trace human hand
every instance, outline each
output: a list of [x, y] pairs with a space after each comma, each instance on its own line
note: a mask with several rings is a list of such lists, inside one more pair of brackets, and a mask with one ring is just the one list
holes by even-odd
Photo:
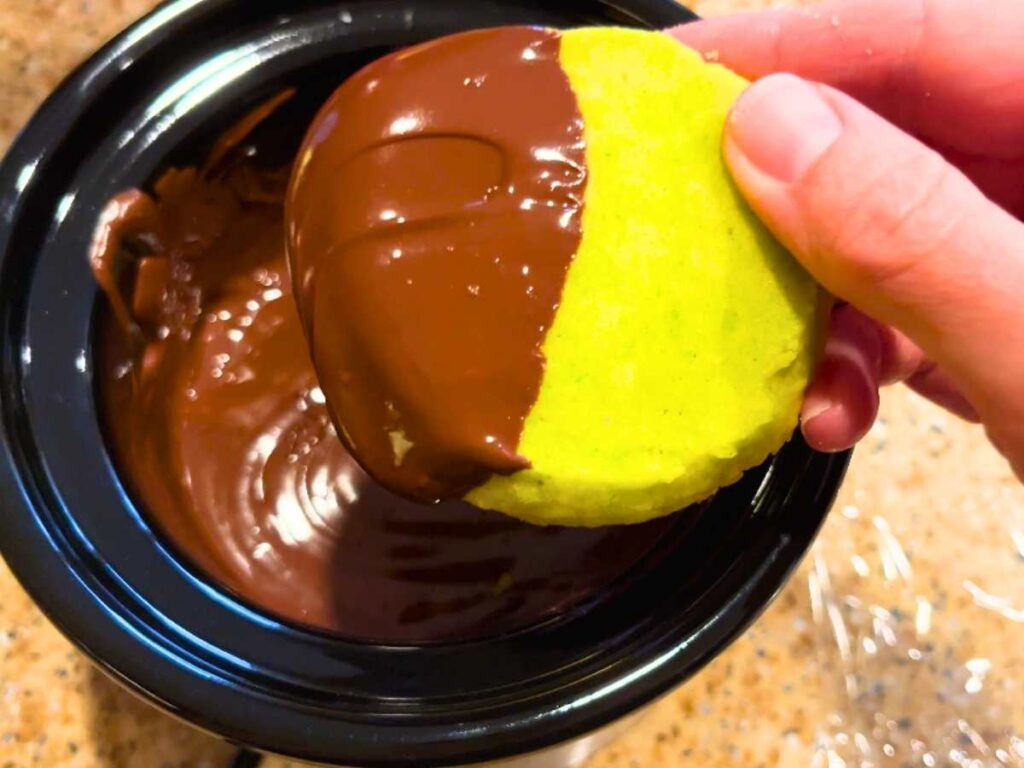
[[1024, 480], [1024, 224], [1019, 219], [1024, 213], [1024, 4], [1010, 0], [835, 0], [803, 9], [770, 11], [706, 20], [670, 30], [677, 39], [757, 82], [738, 100], [726, 129], [723, 151], [738, 185], [760, 217], [824, 286], [847, 303], [834, 311], [824, 359], [808, 391], [800, 420], [808, 443], [822, 450], [840, 450], [853, 444], [868, 431], [878, 410], [878, 386], [899, 380], [964, 418], [983, 421], [990, 438]]

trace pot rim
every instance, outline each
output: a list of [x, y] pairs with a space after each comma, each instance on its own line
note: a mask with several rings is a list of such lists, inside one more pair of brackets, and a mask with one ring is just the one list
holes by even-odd
[[[27, 414], [26, 393], [25, 293], [12, 279], [12, 263], [33, 257], [11, 248], [15, 230], [33, 217], [34, 203], [47, 179], [60, 141], [97, 97], [123, 74], [123, 63], [140, 59], [182, 30], [224, 12], [235, 0], [171, 0], [119, 34], [63, 81], [19, 134], [0, 167], [0, 338], [23, 343], [0, 343], [0, 411], [3, 433], [0, 469], [0, 549], [21, 584], [60, 631], [118, 681], [169, 712], [228, 739], [297, 758], [393, 768], [402, 765], [422, 767], [476, 763], [540, 749], [588, 733], [639, 708], [689, 677], [745, 629], [771, 601], [812, 541], [841, 481], [849, 456], [815, 454], [797, 436], [786, 450], [797, 479], [776, 502], [790, 510], [774, 540], [752, 550], [730, 579], [694, 599], [716, 605], [696, 632], [668, 625], [619, 649], [619, 658], [536, 699], [451, 701], [443, 711], [422, 712], [398, 702], [385, 712], [347, 712], [345, 718], [279, 686], [260, 689], [239, 684], [229, 667], [215, 664], [221, 649], [207, 649], [183, 627], [167, 633], [139, 616], [132, 589], [94, 557], [65, 501], [53, 489], [46, 457], [37, 455], [37, 439]], [[671, 0], [594, 0], [638, 21], [662, 24], [695, 18]], [[398, 662], [406, 649], [376, 645]], [[335, 731], [329, 741], [315, 741], [309, 734]], [[444, 657], [446, 663], [458, 663], [458, 650]]]

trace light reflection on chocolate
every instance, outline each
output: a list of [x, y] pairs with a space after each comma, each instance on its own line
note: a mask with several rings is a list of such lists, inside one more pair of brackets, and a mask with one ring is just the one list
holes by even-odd
[[268, 171], [234, 160], [166, 172], [149, 194], [131, 190], [117, 197], [102, 215], [90, 261], [114, 308], [122, 301], [121, 321], [108, 312], [96, 330], [96, 370], [108, 440], [117, 465], [137, 501], [173, 543], [207, 573], [250, 602], [281, 617], [335, 632], [396, 642], [473, 637], [503, 632], [552, 615], [607, 587], [644, 556], [675, 521], [664, 519], [638, 526], [589, 530], [535, 527], [458, 502], [424, 506], [396, 496], [372, 481], [338, 441], [313, 369], [292, 298], [284, 254], [282, 201], [288, 168]]
[[385, 57], [361, 71], [336, 91], [310, 127], [288, 194], [289, 251], [299, 305], [328, 405], [355, 456], [384, 485], [414, 499], [458, 498], [494, 473], [505, 474], [530, 466], [517, 449], [524, 422], [538, 395], [544, 364], [541, 346], [558, 306], [566, 274], [578, 246], [586, 175], [582, 120], [573, 92], [558, 60], [559, 34], [552, 29], [508, 27], [454, 35]]

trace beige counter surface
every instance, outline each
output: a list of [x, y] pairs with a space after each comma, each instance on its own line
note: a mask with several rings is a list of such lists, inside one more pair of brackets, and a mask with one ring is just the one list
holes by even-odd
[[[1024, 766], [1024, 494], [978, 428], [964, 425], [904, 390], [892, 390], [883, 399], [883, 417], [857, 453], [842, 495], [812, 552], [783, 593], [755, 626], [694, 680], [655, 706], [642, 723], [588, 764], [587, 768], [660, 768], [732, 766]], [[0, 562], [0, 768], [36, 765], [75, 768], [222, 768], [234, 750], [136, 701], [99, 674], [43, 617]], [[0, 0], [0, 151], [56, 82], [101, 42], [152, 6], [153, 0]], [[706, 15], [769, 3], [706, 0], [696, 10]], [[287, 761], [267, 760], [266, 768], [285, 768]]]

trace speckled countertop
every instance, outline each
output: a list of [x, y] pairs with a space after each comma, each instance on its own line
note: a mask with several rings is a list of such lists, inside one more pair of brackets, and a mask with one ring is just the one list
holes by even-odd
[[[857, 454], [841, 496], [813, 551], [784, 592], [754, 627], [694, 680], [655, 706], [640, 724], [590, 762], [586, 768], [661, 768], [729, 766], [1024, 766], [1024, 493], [977, 428], [961, 424], [903, 389], [885, 395], [881, 420]], [[97, 672], [43, 617], [0, 562], [0, 768], [40, 765], [74, 768], [223, 768], [235, 750], [136, 701]], [[101, 42], [154, 5], [154, 0], [0, 0], [0, 151], [58, 79]], [[705, 0], [696, 7], [704, 15], [769, 4], [755, 0]], [[286, 768], [287, 761], [267, 760], [266, 768]]]

